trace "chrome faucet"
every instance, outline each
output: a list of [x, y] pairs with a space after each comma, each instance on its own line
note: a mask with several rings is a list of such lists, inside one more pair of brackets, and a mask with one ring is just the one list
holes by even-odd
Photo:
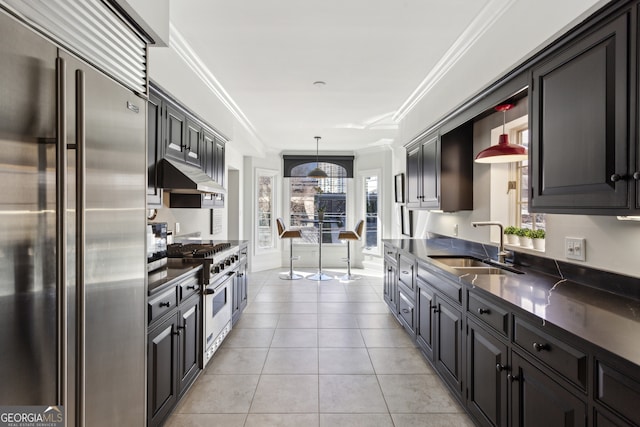
[[482, 226], [492, 226], [490, 225], [498, 226], [500, 230], [500, 236], [498, 254], [498, 263], [502, 264], [506, 264], [506, 257], [509, 253], [504, 250], [504, 228], [502, 223], [498, 221], [478, 221], [470, 223], [473, 227]]

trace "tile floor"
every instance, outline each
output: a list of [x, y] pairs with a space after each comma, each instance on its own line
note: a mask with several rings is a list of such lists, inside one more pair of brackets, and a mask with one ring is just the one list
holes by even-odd
[[[294, 281], [281, 280], [278, 276], [282, 269], [250, 274], [249, 303], [243, 315], [205, 370], [177, 407], [166, 425], [170, 427], [249, 427], [328, 426], [389, 427], [470, 426], [474, 425], [441, 383], [438, 377], [388, 310], [383, 301], [381, 273], [354, 269], [355, 273], [363, 275], [362, 279], [346, 283], [338, 281], [316, 282], [305, 279]], [[301, 274], [310, 275], [313, 271], [301, 269]], [[326, 271], [335, 276], [342, 274], [338, 271]]]

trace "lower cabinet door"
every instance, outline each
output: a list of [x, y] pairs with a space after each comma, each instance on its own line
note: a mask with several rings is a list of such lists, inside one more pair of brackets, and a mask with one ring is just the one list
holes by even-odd
[[177, 324], [178, 322], [176, 314], [153, 329], [148, 336], [148, 408], [147, 417], [149, 426], [161, 425], [164, 419], [170, 412], [177, 401], [177, 394], [178, 390], [176, 380], [177, 376], [178, 362]]
[[200, 342], [202, 338], [202, 334], [200, 326], [202, 317], [201, 313], [200, 296], [196, 295], [180, 307], [179, 325], [178, 326], [180, 344], [179, 349], [179, 395], [182, 395], [197, 376], [201, 365], [200, 360], [202, 356], [200, 349]]
[[436, 307], [434, 308], [436, 315], [436, 330], [435, 337], [436, 341], [434, 358], [435, 360], [436, 368], [441, 374], [444, 380], [448, 383], [458, 396], [462, 396], [462, 312], [440, 298], [436, 295]]
[[418, 288], [416, 304], [417, 306], [417, 317], [416, 338], [417, 342], [429, 360], [433, 360], [433, 341], [434, 329], [433, 324], [434, 294], [432, 289], [427, 285], [418, 280], [417, 283]]
[[512, 418], [511, 425], [527, 427], [575, 427], [579, 426], [583, 427], [587, 425], [585, 403], [576, 396], [551, 379], [551, 377], [535, 367], [516, 352], [512, 352], [511, 390], [512, 404], [511, 414]]
[[489, 332], [480, 327], [470, 320], [468, 326], [467, 347], [466, 351], [467, 357], [467, 386], [468, 390], [467, 403], [468, 409], [480, 424], [486, 426], [506, 426], [508, 417], [507, 393], [508, 387], [508, 381], [507, 377], [508, 371], [507, 358], [508, 350], [506, 345]]

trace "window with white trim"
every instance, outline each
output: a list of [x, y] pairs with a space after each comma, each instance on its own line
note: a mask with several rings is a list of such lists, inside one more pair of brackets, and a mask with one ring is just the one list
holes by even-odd
[[277, 187], [276, 183], [277, 177], [277, 171], [256, 169], [256, 229], [256, 252], [274, 249], [276, 245], [275, 217], [276, 195]]

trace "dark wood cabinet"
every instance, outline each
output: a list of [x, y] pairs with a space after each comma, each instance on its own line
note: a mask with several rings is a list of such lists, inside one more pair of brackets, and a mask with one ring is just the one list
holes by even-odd
[[204, 161], [203, 132], [202, 125], [193, 119], [187, 118], [186, 125], [186, 135], [185, 150], [184, 148], [185, 155], [184, 159], [187, 163], [204, 170], [205, 165]]
[[630, 160], [632, 131], [630, 124], [630, 108], [632, 97], [630, 86], [629, 26], [631, 21], [630, 12], [625, 12], [594, 28], [568, 45], [549, 55], [549, 59], [532, 69], [529, 118], [530, 122], [530, 212], [625, 215], [637, 207], [634, 163]]
[[451, 389], [460, 398], [462, 394], [462, 350], [463, 322], [461, 310], [454, 307], [436, 295], [434, 304], [435, 320], [434, 324], [435, 330], [434, 336], [436, 343], [434, 349], [434, 361], [436, 369], [444, 380], [449, 384]]
[[178, 384], [178, 394], [182, 395], [197, 376], [200, 370], [202, 354], [201, 348], [202, 332], [201, 328], [202, 308], [200, 299], [200, 295], [196, 295], [180, 306], [179, 315], [179, 321], [177, 326], [179, 343], [178, 372], [179, 383]]
[[436, 134], [428, 135], [407, 147], [407, 159], [406, 163], [407, 177], [407, 207], [418, 209], [438, 209], [448, 212], [473, 209], [473, 124], [470, 122], [442, 135]]
[[148, 174], [147, 193], [147, 205], [151, 207], [162, 207], [162, 190], [160, 180], [160, 172], [158, 166], [158, 162], [163, 158], [164, 152], [162, 121], [163, 108], [161, 98], [150, 92], [147, 110], [148, 117], [147, 120], [147, 145], [148, 143], [147, 152], [148, 156], [147, 161]]
[[202, 365], [202, 307], [200, 291], [201, 269], [196, 269], [168, 283], [156, 291], [148, 302], [148, 317], [149, 321], [147, 343], [147, 426], [157, 426], [162, 425], [181, 397], [200, 373]]
[[512, 381], [511, 388], [512, 409], [511, 414], [511, 425], [526, 427], [530, 426], [561, 427], [583, 427], [587, 425], [586, 412], [586, 405], [582, 400], [556, 382], [548, 375], [530, 363], [516, 352], [512, 352], [512, 368], [508, 378]]
[[508, 426], [508, 381], [507, 376], [509, 372], [508, 359], [508, 347], [492, 333], [481, 327], [473, 321], [467, 321], [467, 345], [466, 349], [467, 363], [467, 408], [481, 425], [488, 426]]
[[234, 279], [232, 300], [233, 304], [232, 309], [232, 324], [235, 324], [239, 320], [242, 313], [248, 302], [248, 279], [247, 272], [248, 268], [247, 261], [247, 247], [245, 246], [240, 248], [238, 265]]
[[418, 278], [417, 283], [416, 308], [416, 316], [417, 320], [416, 329], [416, 341], [429, 361], [433, 361], [434, 329], [434, 309], [436, 308], [434, 300], [434, 293], [433, 288]]
[[148, 358], [147, 362], [148, 374], [148, 389], [147, 393], [148, 409], [148, 426], [155, 426], [160, 425], [173, 408], [177, 401], [178, 392], [177, 381], [178, 357], [178, 344], [175, 338], [178, 330], [177, 316], [171, 316], [151, 331], [148, 337]]
[[400, 285], [398, 295], [398, 318], [409, 334], [413, 337], [415, 334], [415, 305], [412, 297], [410, 297], [410, 293], [405, 292], [405, 287]]
[[397, 316], [398, 312], [398, 302], [397, 273], [397, 253], [396, 249], [386, 243], [384, 246], [384, 267], [383, 290], [383, 297], [385, 302], [386, 302], [394, 316]]
[[165, 112], [164, 113], [164, 136], [165, 140], [164, 149], [164, 156], [183, 161], [185, 160], [186, 144], [186, 115], [181, 109], [169, 102], [164, 101]]

